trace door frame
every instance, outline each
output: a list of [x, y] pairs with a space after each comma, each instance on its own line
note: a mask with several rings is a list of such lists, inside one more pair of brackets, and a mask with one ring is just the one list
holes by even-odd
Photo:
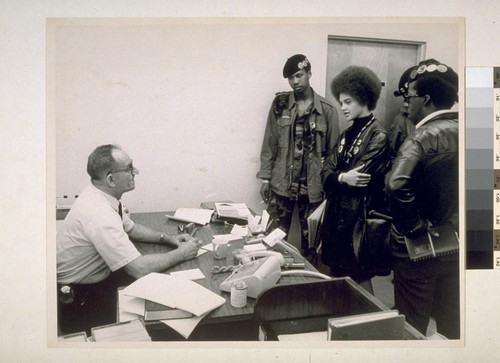
[[[329, 52], [330, 42], [338, 40], [341, 41], [347, 41], [368, 43], [379, 44], [392, 44], [407, 45], [416, 46], [416, 57], [417, 59], [416, 64], [421, 61], [425, 58], [427, 42], [423, 41], [416, 41], [400, 39], [380, 38], [362, 37], [356, 36], [328, 35], [327, 42], [327, 55]], [[384, 124], [388, 125], [390, 118], [384, 117]], [[345, 123], [341, 122], [341, 131], [347, 127]], [[327, 83], [326, 86], [325, 95], [327, 95], [329, 91], [328, 89], [329, 85]], [[326, 63], [328, 67], [328, 58]], [[388, 116], [386, 114], [382, 116]]]

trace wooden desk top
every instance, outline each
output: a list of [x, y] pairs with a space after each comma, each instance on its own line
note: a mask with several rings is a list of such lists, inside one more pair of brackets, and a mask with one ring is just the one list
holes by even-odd
[[[205, 324], [229, 322], [243, 321], [252, 320], [255, 302], [254, 298], [247, 298], [247, 306], [243, 308], [235, 308], [230, 305], [230, 293], [220, 291], [219, 286], [230, 274], [229, 272], [212, 275], [211, 270], [214, 265], [221, 266], [233, 264], [231, 251], [236, 247], [230, 245], [227, 260], [217, 260], [213, 258], [213, 253], [209, 251], [197, 258], [183, 262], [166, 271], [167, 272], [179, 271], [198, 268], [202, 271], [206, 278], [202, 280], [194, 280], [199, 284], [222, 296], [226, 299], [226, 303], [210, 313], [202, 320], [200, 324]], [[169, 234], [178, 234], [177, 226], [184, 223], [165, 218], [166, 212], [153, 212], [151, 213], [139, 213], [131, 214], [131, 219], [135, 222], [139, 223]], [[213, 235], [230, 233], [232, 226], [227, 226], [215, 224], [211, 224], [206, 226], [198, 228], [195, 237], [203, 241], [204, 245], [211, 243]], [[145, 243], [135, 243], [138, 249], [143, 254], [164, 253], [173, 249], [165, 245]], [[282, 276], [277, 284], [291, 284], [303, 282], [318, 281], [320, 278], [308, 276]], [[306, 270], [316, 271], [313, 266], [306, 261]], [[236, 246], [238, 249], [242, 246]]]

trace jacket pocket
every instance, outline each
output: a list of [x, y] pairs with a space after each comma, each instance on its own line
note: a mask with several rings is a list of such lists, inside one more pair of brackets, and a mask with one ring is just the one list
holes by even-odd
[[278, 135], [279, 143], [279, 147], [282, 148], [288, 148], [289, 146], [291, 129], [292, 121], [290, 117], [288, 116], [284, 116], [286, 117], [280, 117], [277, 121], [279, 132], [279, 137]]

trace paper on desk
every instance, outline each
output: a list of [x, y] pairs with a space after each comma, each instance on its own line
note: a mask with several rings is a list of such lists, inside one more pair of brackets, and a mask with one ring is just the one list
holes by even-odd
[[123, 322], [137, 319], [139, 316], [143, 316], [145, 303], [144, 299], [126, 295], [123, 292], [124, 289], [119, 289], [118, 292], [119, 319], [119, 322]]
[[246, 226], [242, 226], [235, 224], [232, 229], [230, 233], [231, 234], [239, 237], [243, 237], [247, 236], [248, 233], [247, 228]]
[[175, 330], [180, 334], [186, 339], [187, 339], [198, 324], [208, 313], [199, 316], [195, 316], [191, 318], [178, 319], [164, 320], [159, 320], [163, 323]]
[[294, 334], [288, 334], [278, 335], [278, 340], [281, 341], [327, 341], [328, 339], [327, 331], [321, 331], [317, 332], [300, 333]]
[[259, 231], [261, 231], [265, 232], [267, 229], [269, 223], [270, 217], [269, 213], [265, 210], [263, 210], [262, 215], [262, 217], [258, 227]]
[[259, 223], [261, 219], [261, 217], [257, 215], [255, 216], [248, 216], [247, 220], [248, 222], [248, 229], [252, 232], [259, 232], [258, 229]]
[[241, 237], [233, 234], [218, 234], [220, 235], [215, 235], [214, 234], [213, 239], [221, 239], [225, 240], [230, 241], [238, 239], [242, 238]]
[[264, 238], [264, 242], [271, 247], [272, 247], [275, 245], [276, 241], [281, 239], [285, 237], [286, 235], [286, 233], [280, 229], [278, 228], [274, 229], [269, 235]]
[[246, 252], [250, 252], [267, 250], [267, 247], [262, 243], [254, 243], [256, 244], [246, 245], [244, 247], [244, 251]]
[[252, 215], [252, 214], [248, 208], [245, 203], [215, 203], [216, 210], [219, 216], [235, 217], [240, 218], [245, 218]]
[[173, 308], [177, 308], [188, 311], [198, 316], [209, 312], [224, 304], [226, 300], [208, 289], [192, 281], [165, 274], [157, 273], [150, 273], [134, 282], [123, 290], [124, 294], [141, 298], [153, 301]]
[[203, 279], [205, 278], [205, 276], [201, 270], [197, 268], [196, 269], [192, 269], [179, 271], [171, 272], [170, 275], [173, 276], [190, 280], [194, 280]]
[[208, 224], [210, 222], [212, 215], [214, 211], [209, 209], [193, 208], [178, 208], [173, 216], [167, 214], [166, 217], [172, 219], [187, 222], [193, 222], [197, 224], [204, 225]]
[[[198, 256], [197, 257], [202, 254], [208, 251], [213, 251], [213, 244], [211, 243], [207, 243], [209, 244], [204, 245], [201, 247], [200, 248], [198, 252]], [[200, 251], [204, 251], [201, 253], [200, 255]]]

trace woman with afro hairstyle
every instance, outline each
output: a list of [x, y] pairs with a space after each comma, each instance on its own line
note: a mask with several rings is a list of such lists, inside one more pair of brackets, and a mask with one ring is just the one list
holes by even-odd
[[338, 138], [336, 146], [325, 160], [321, 175], [324, 189], [327, 195], [321, 238], [322, 244], [321, 259], [324, 264], [330, 267], [330, 275], [337, 277], [349, 276], [368, 290], [372, 292], [371, 281], [373, 272], [358, 263], [353, 247], [353, 235], [355, 224], [358, 218], [363, 218], [364, 208], [385, 211], [382, 207], [383, 198], [384, 176], [387, 171], [389, 159], [389, 148], [388, 135], [384, 127], [374, 116], [372, 112], [376, 107], [381, 91], [381, 82], [374, 72], [366, 67], [350, 66], [345, 69], [334, 78], [331, 84], [332, 93], [339, 103], [346, 119], [353, 122]]

